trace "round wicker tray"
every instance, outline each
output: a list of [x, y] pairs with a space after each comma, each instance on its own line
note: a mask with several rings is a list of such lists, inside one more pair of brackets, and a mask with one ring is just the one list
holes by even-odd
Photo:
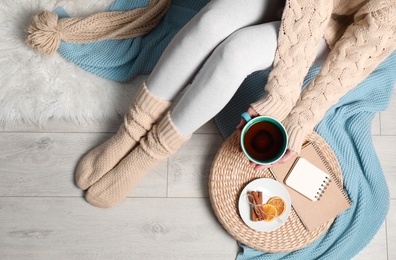
[[[313, 231], [309, 231], [305, 228], [293, 208], [289, 217], [285, 224], [276, 230], [269, 232], [260, 232], [252, 229], [243, 222], [239, 214], [238, 207], [238, 201], [240, 193], [247, 184], [258, 178], [273, 178], [269, 170], [256, 171], [250, 166], [247, 158], [238, 149], [239, 144], [237, 132], [234, 132], [222, 145], [213, 161], [209, 181], [209, 190], [212, 207], [219, 221], [226, 231], [238, 241], [250, 247], [258, 250], [272, 253], [279, 252], [288, 252], [298, 250], [312, 243], [326, 231], [334, 221], [334, 218]], [[312, 133], [308, 135], [306, 140], [313, 141], [322, 152], [327, 162], [340, 184], [342, 184], [342, 175], [341, 170], [335, 155], [329, 145], [325, 142], [323, 138], [313, 131]]]

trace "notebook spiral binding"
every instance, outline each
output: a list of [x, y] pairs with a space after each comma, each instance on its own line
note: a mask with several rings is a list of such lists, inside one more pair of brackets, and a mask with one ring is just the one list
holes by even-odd
[[[331, 179], [328, 177], [326, 177], [324, 181], [323, 179], [323, 184], [322, 182], [321, 186], [318, 191], [316, 196], [314, 197], [318, 200], [319, 200], [323, 193], [326, 188], [326, 187], [329, 183]], [[327, 166], [326, 167], [327, 169]]]
[[[350, 204], [351, 202], [349, 198], [345, 193], [343, 186], [333, 172], [331, 167], [330, 167], [328, 162], [319, 148], [314, 141], [309, 141], [308, 144], [311, 144], [319, 156], [321, 160], [330, 174], [335, 183], [338, 187], [343, 195]], [[326, 183], [326, 185], [321, 187], [323, 187], [324, 188], [320, 188], [320, 192], [318, 192], [318, 199], [320, 198], [325, 188], [331, 180], [329, 179]]]

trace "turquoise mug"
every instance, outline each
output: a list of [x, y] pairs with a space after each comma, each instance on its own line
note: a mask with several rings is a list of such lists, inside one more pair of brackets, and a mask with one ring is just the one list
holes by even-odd
[[246, 122], [246, 123], [241, 132], [240, 142], [242, 150], [247, 157], [254, 163], [262, 165], [268, 165], [274, 163], [283, 157], [287, 150], [288, 144], [288, 136], [286, 130], [282, 124], [274, 118], [267, 116], [259, 116], [252, 118], [250, 116], [246, 111], [241, 116]]

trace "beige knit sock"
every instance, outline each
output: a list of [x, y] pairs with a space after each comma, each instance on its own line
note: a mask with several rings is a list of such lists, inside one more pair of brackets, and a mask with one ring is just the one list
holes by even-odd
[[181, 146], [185, 142], [190, 138], [183, 135], [175, 128], [168, 113], [158, 124], [154, 125], [151, 131], [141, 141], [139, 145], [114, 168], [88, 189], [86, 196], [87, 201], [94, 206], [106, 208], [113, 206], [125, 199], [132, 189], [141, 179], [145, 174], [154, 168], [157, 164], [176, 152]]
[[171, 104], [169, 101], [162, 100], [152, 95], [148, 90], [144, 82], [136, 94], [129, 111], [124, 118], [124, 122], [120, 127], [117, 133], [111, 138], [101, 145], [89, 152], [79, 163], [76, 173], [76, 183], [79, 188], [83, 190], [88, 188], [105, 174], [115, 167], [121, 159], [125, 157], [138, 143], [141, 138], [148, 132], [159, 117]]

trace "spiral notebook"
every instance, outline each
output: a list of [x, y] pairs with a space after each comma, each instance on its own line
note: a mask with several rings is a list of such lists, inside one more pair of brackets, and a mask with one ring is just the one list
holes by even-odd
[[304, 158], [298, 157], [295, 162], [285, 179], [285, 184], [292, 188], [296, 191], [313, 201], [319, 200], [328, 185], [330, 180], [330, 176], [325, 172]]
[[[278, 164], [270, 169], [274, 176], [288, 191], [290, 195], [293, 207], [303, 224], [307, 230], [313, 231], [330, 220], [334, 218], [339, 214], [350, 207], [351, 203], [341, 184], [338, 182], [333, 173], [318, 149], [312, 141], [304, 146], [299, 155], [282, 164]], [[318, 198], [314, 197], [320, 195]], [[318, 174], [318, 176], [313, 175]]]

